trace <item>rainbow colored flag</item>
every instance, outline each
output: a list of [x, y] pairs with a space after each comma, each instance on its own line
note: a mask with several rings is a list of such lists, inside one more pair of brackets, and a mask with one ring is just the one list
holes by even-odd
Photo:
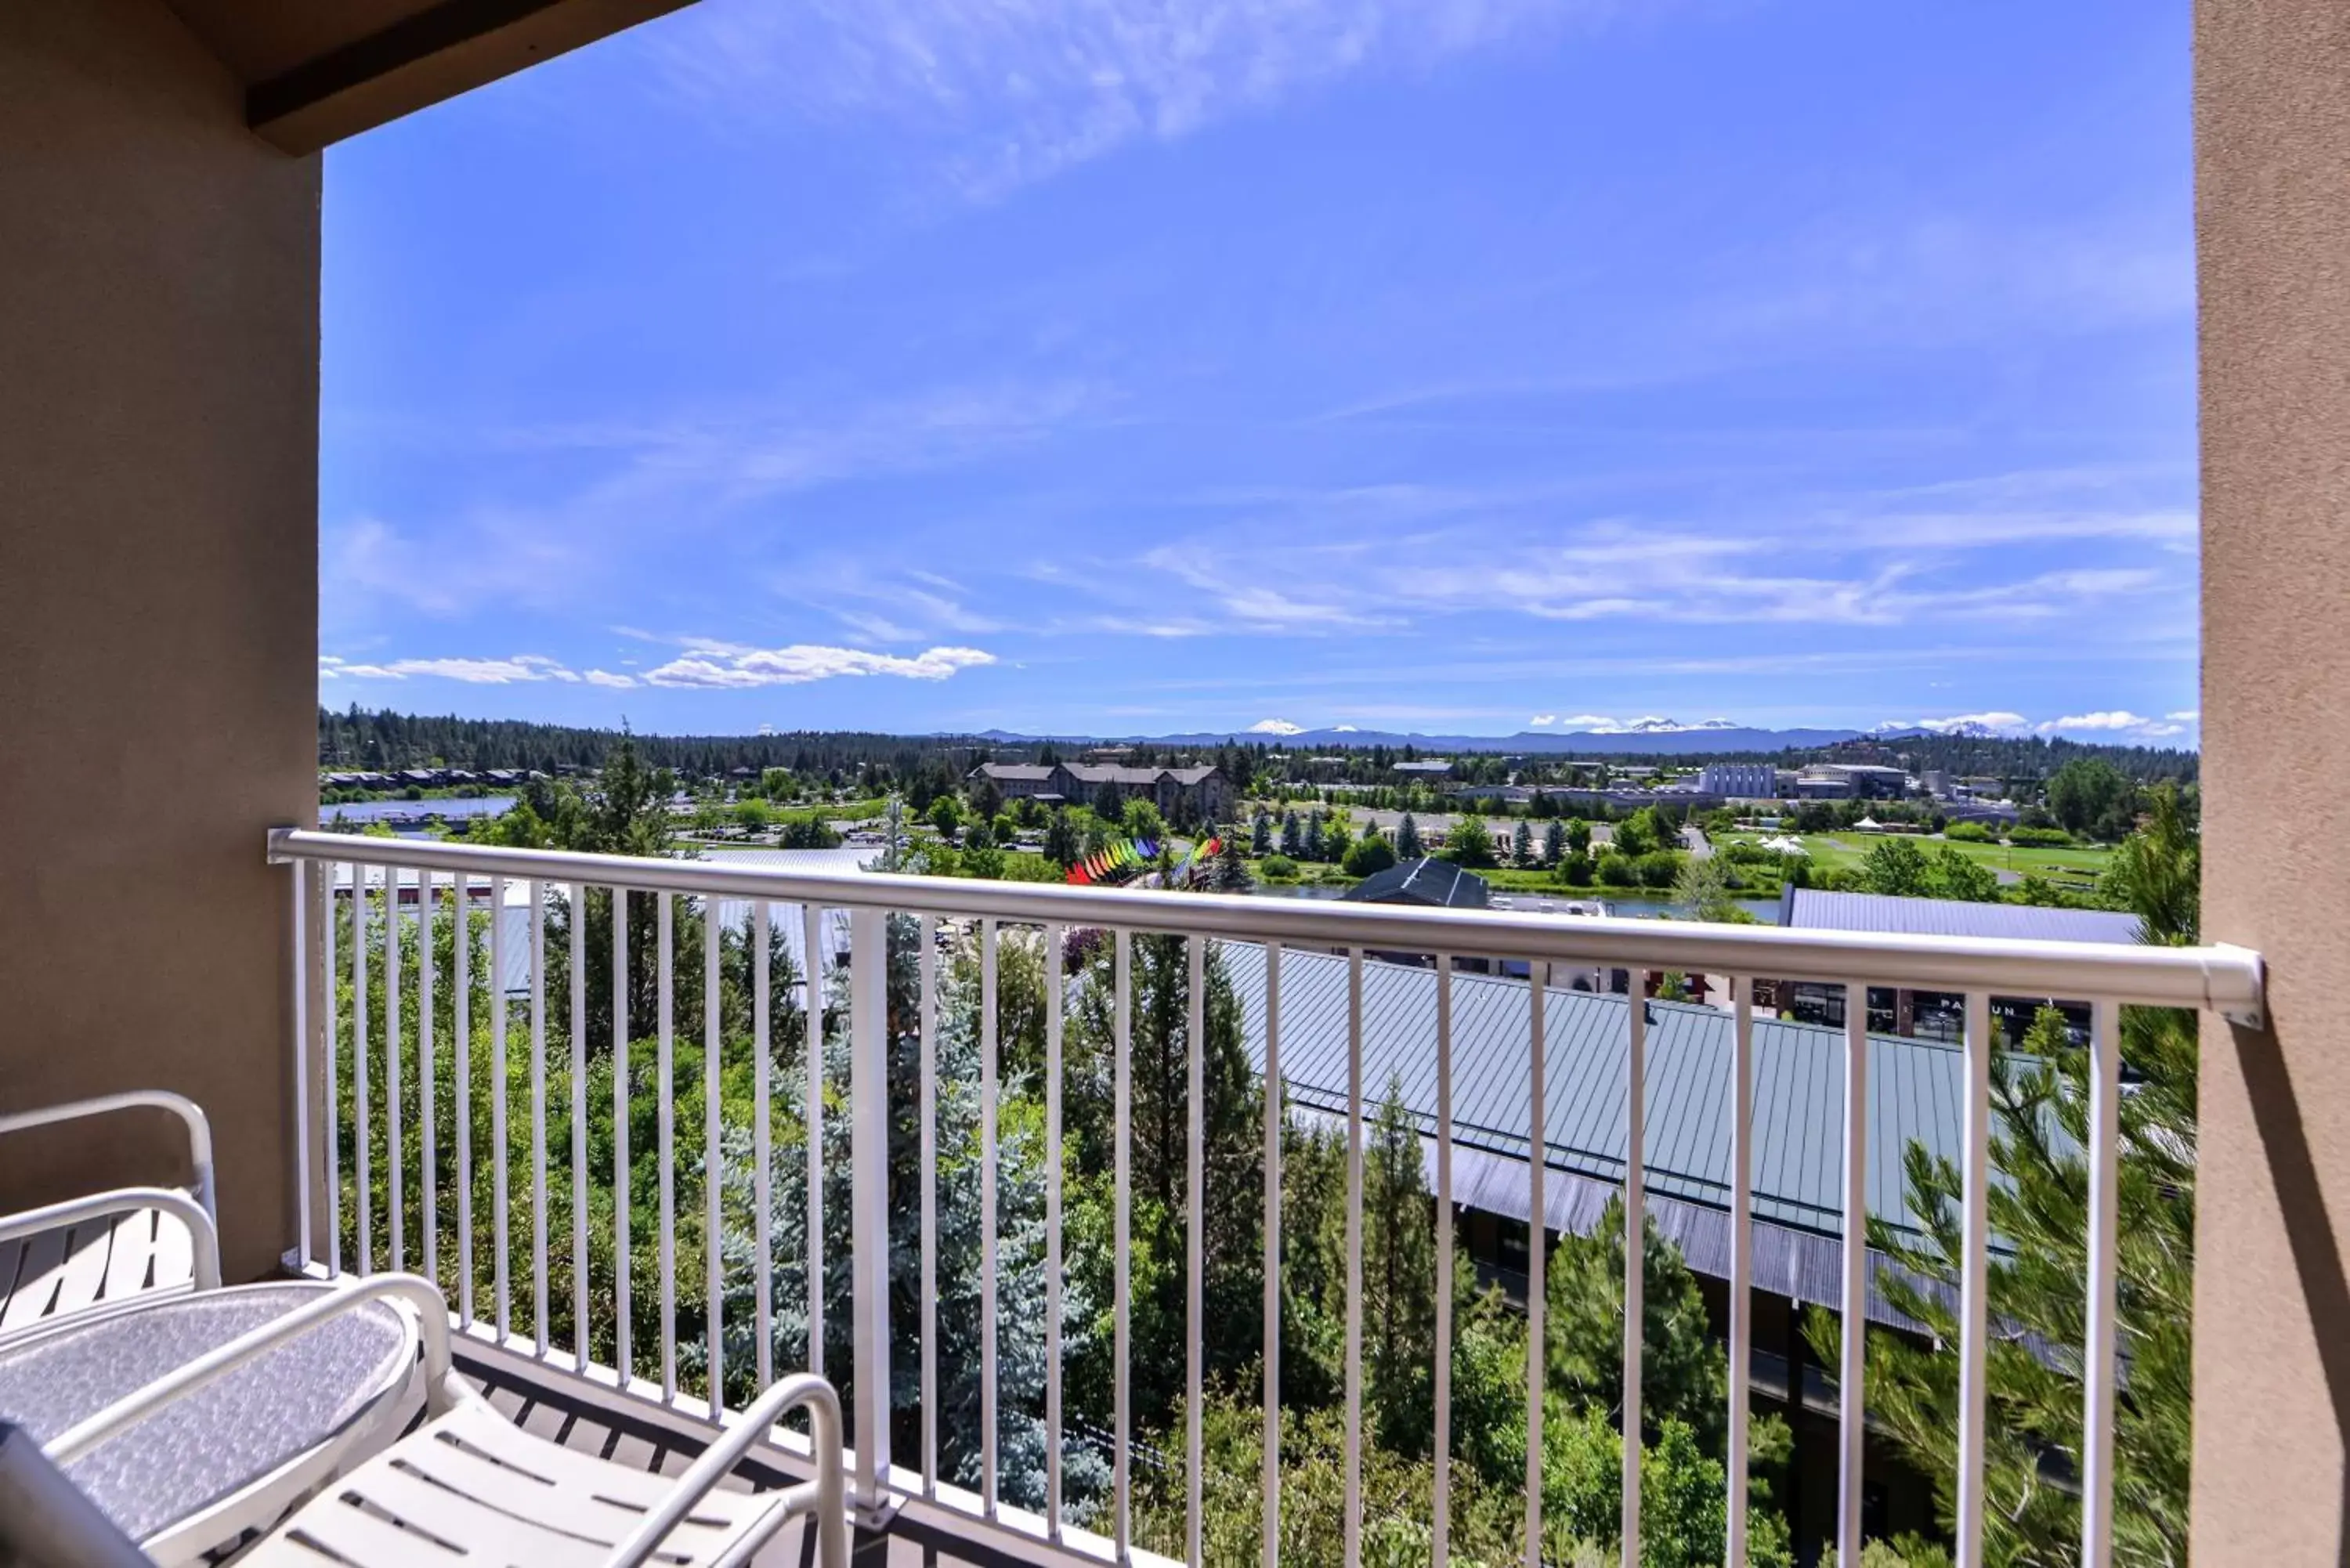
[[[1083, 886], [1104, 881], [1116, 881], [1148, 869], [1157, 859], [1159, 848], [1157, 842], [1124, 839], [1114, 842], [1072, 866], [1066, 877], [1068, 884]], [[1199, 851], [1195, 848], [1191, 859], [1196, 859]]]

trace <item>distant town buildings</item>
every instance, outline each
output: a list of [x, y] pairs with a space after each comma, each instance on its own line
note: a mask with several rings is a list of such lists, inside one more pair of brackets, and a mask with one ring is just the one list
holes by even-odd
[[1794, 780], [1794, 797], [1801, 799], [1899, 799], [1908, 792], [1908, 775], [1899, 767], [1864, 763], [1825, 763], [1804, 767]]
[[1703, 793], [1721, 795], [1728, 799], [1774, 799], [1778, 797], [1777, 768], [1767, 763], [1708, 763], [1698, 774], [1697, 788]]
[[392, 772], [372, 771], [328, 771], [319, 774], [319, 787], [329, 790], [394, 791], [406, 789], [451, 788], [476, 784], [501, 790], [516, 788], [531, 778], [546, 776], [531, 770], [494, 769], [476, 772], [455, 768], [418, 768]]
[[1213, 765], [1181, 767], [1141, 767], [1110, 763], [1055, 763], [1045, 764], [983, 763], [968, 775], [972, 783], [985, 777], [1006, 799], [1035, 798], [1046, 805], [1119, 805], [1135, 797], [1148, 799], [1165, 817], [1210, 821], [1221, 819], [1230, 807], [1230, 785], [1222, 771]]
[[[1789, 885], [1783, 889], [1779, 924], [1785, 929], [1871, 933], [1975, 937], [2027, 940], [2130, 944], [2139, 940], [2141, 920], [2130, 913], [1820, 890]], [[1962, 1035], [1964, 998], [1960, 994], [1871, 986], [1866, 996], [1871, 1031], [1956, 1043]], [[1758, 978], [1754, 982], [1754, 1003], [1801, 1022], [1840, 1027], [1846, 1023], [1846, 989], [1838, 985]], [[2019, 1044], [2040, 1006], [2055, 1005], [2064, 1015], [2073, 1036], [2085, 1039], [2090, 1003], [2080, 999], [1993, 995], [1989, 1001], [1994, 1026], [2008, 1045]]]

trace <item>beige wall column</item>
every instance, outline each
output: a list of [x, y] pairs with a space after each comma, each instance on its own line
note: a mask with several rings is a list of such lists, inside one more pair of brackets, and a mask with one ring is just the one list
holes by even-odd
[[[0, 5], [0, 1106], [14, 1108], [140, 1085], [175, 1088], [198, 1099], [214, 1118], [228, 1271], [246, 1277], [268, 1268], [291, 1237], [286, 872], [264, 866], [265, 830], [314, 814], [320, 161], [286, 155], [246, 130], [244, 88], [158, 0], [8, 0]], [[73, 1188], [167, 1129], [135, 1125], [65, 1139], [0, 1144], [0, 1208]]]
[[2269, 1031], [2206, 1026], [2197, 1291], [2193, 1552], [2199, 1563], [2289, 1564], [2342, 1562], [2350, 1506], [2350, 1282], [2345, 1282], [2345, 1227], [2350, 1227], [2350, 6], [2338, 0], [2197, 0], [2195, 46], [2202, 400], [2205, 858], [2205, 939], [2259, 948], [2269, 959]]

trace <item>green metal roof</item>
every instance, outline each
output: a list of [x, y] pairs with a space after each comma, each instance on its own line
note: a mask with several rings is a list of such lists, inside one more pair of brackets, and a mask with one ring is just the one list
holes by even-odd
[[[1837, 1029], [1757, 1017], [1754, 1023], [1754, 1218], [1831, 1239], [1841, 1236], [1845, 1032]], [[1730, 1012], [1701, 1005], [1648, 1002], [1646, 1164], [1652, 1194], [1721, 1210], [1730, 1200], [1730, 1075], [1735, 1027]], [[1624, 1173], [1627, 997], [1553, 988], [1545, 990], [1547, 1164], [1611, 1185]], [[1456, 971], [1452, 984], [1453, 1117], [1458, 1146], [1524, 1160], [1530, 1124], [1530, 986], [1524, 980]], [[1963, 1128], [1962, 1052], [1922, 1039], [1870, 1036], [1867, 1196], [1873, 1215], [1907, 1225], [1902, 1161], [1910, 1142], [1956, 1159]], [[1421, 1130], [1432, 1136], [1437, 1116], [1435, 971], [1367, 959], [1363, 967], [1363, 1090], [1369, 1115], [1394, 1082]], [[1348, 1100], [1347, 959], [1327, 952], [1284, 950], [1281, 991], [1281, 1067], [1293, 1102], [1310, 1109], [1343, 1116]], [[1248, 1050], [1259, 1073], [1264, 1068], [1264, 956], [1255, 944], [1223, 943], [1221, 950], [1242, 1003]]]

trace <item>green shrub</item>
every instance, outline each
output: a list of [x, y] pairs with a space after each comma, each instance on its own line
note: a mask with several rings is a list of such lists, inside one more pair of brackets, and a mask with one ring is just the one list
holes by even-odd
[[1340, 862], [1341, 867], [1347, 875], [1358, 877], [1367, 877], [1393, 867], [1397, 862], [1397, 856], [1393, 846], [1385, 838], [1373, 835], [1356, 841], [1346, 851]]
[[1631, 888], [1638, 885], [1639, 877], [1636, 864], [1623, 856], [1611, 853], [1600, 856], [1596, 867], [1599, 883], [1613, 888]]
[[2012, 846], [2029, 847], [2069, 847], [2074, 843], [2072, 836], [2061, 828], [2027, 826], [2020, 826], [2009, 831], [2008, 839]]
[[1263, 857], [1259, 863], [1257, 869], [1263, 878], [1272, 881], [1295, 881], [1300, 874], [1297, 863], [1285, 855], [1276, 854]]
[[1993, 836], [1982, 823], [1971, 821], [1950, 823], [1945, 830], [1945, 836], [1951, 841], [1977, 843], [1994, 842]]
[[1642, 856], [1635, 864], [1638, 883], [1646, 888], [1669, 889], [1674, 887], [1679, 877], [1683, 857], [1680, 852], [1669, 850], [1655, 850]]

